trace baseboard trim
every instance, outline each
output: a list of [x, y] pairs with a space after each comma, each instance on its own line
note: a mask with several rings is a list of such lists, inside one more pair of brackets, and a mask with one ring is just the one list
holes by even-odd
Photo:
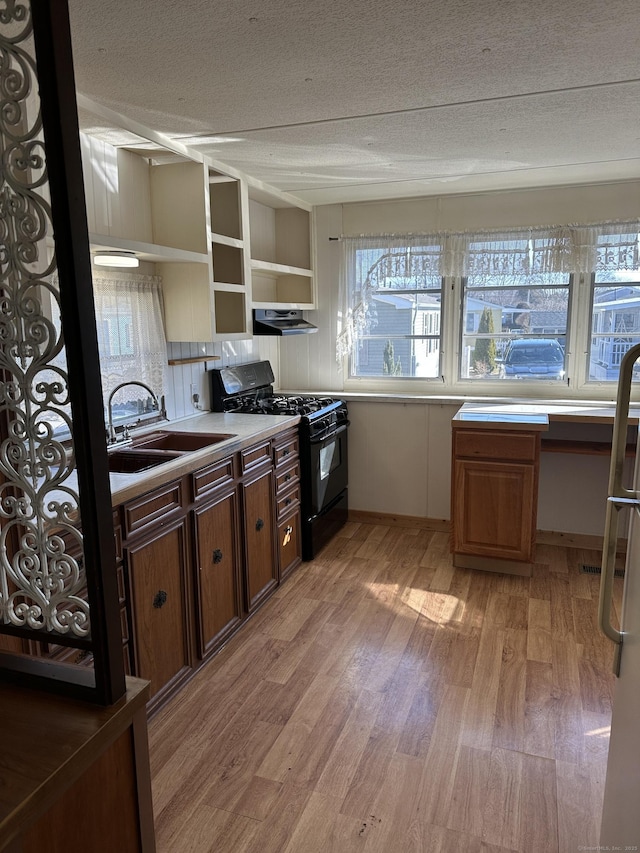
[[[440, 519], [385, 513], [362, 511], [350, 509], [348, 517], [350, 522], [376, 524], [400, 527], [407, 527], [430, 530], [437, 532], [450, 532], [450, 521], [446, 519]], [[536, 544], [543, 545], [549, 545], [596, 550], [602, 550], [603, 537], [596, 535], [539, 530], [536, 533]], [[621, 539], [618, 545], [618, 551], [624, 552], [626, 545], [625, 540]]]
[[450, 532], [450, 521], [447, 519], [435, 519], [411, 516], [363, 511], [349, 509], [348, 519], [352, 522], [361, 523], [379, 524], [388, 526], [405, 527], [432, 530], [438, 532]]

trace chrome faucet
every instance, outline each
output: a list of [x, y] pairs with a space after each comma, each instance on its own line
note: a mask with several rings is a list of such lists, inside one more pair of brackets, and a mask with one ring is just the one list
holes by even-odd
[[160, 402], [152, 389], [144, 383], [139, 381], [129, 381], [117, 385], [111, 392], [109, 396], [107, 405], [108, 415], [108, 434], [110, 443], [116, 442], [116, 436], [115, 429], [113, 425], [113, 409], [112, 405], [114, 395], [123, 388], [129, 386], [139, 386], [146, 390], [151, 396], [153, 403], [153, 408], [157, 410], [161, 419], [168, 420], [166, 412], [164, 394], [160, 398]]

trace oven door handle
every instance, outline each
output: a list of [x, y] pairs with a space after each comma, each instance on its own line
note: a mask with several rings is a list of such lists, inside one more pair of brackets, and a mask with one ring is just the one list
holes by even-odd
[[320, 434], [310, 438], [310, 444], [319, 444], [331, 439], [341, 434], [346, 431], [350, 423], [349, 420], [341, 424], [338, 428], [334, 429], [332, 425], [329, 430]]

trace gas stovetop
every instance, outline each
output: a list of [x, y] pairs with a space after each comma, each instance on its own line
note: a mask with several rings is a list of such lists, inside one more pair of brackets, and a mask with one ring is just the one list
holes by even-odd
[[299, 415], [303, 416], [329, 412], [338, 407], [341, 401], [328, 397], [318, 397], [303, 395], [277, 395], [267, 389], [262, 389], [257, 393], [242, 395], [228, 399], [224, 403], [224, 411], [257, 414], [286, 415]]
[[273, 387], [274, 375], [269, 361], [263, 361], [210, 371], [212, 387], [212, 411], [254, 414], [287, 415], [299, 415], [308, 422], [331, 414], [334, 423], [346, 419], [346, 404], [340, 400], [325, 396], [282, 394], [275, 393]]

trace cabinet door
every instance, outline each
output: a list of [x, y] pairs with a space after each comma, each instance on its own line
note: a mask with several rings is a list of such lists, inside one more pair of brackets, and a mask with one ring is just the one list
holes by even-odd
[[199, 611], [199, 652], [202, 657], [222, 641], [242, 618], [242, 609], [237, 542], [238, 506], [237, 494], [235, 490], [206, 507], [195, 511], [195, 522], [197, 557], [197, 584]]
[[532, 560], [536, 513], [536, 487], [535, 466], [524, 463], [506, 463], [457, 459], [455, 465], [453, 514], [454, 552], [524, 561]]
[[273, 472], [269, 469], [258, 477], [242, 485], [243, 495], [245, 545], [245, 577], [247, 593], [247, 608], [250, 612], [278, 582], [277, 562], [274, 553]]
[[135, 646], [136, 676], [150, 680], [150, 697], [154, 696], [188, 674], [191, 664], [188, 622], [187, 552], [186, 545], [186, 518], [158, 530], [155, 536], [126, 549], [131, 591]]

